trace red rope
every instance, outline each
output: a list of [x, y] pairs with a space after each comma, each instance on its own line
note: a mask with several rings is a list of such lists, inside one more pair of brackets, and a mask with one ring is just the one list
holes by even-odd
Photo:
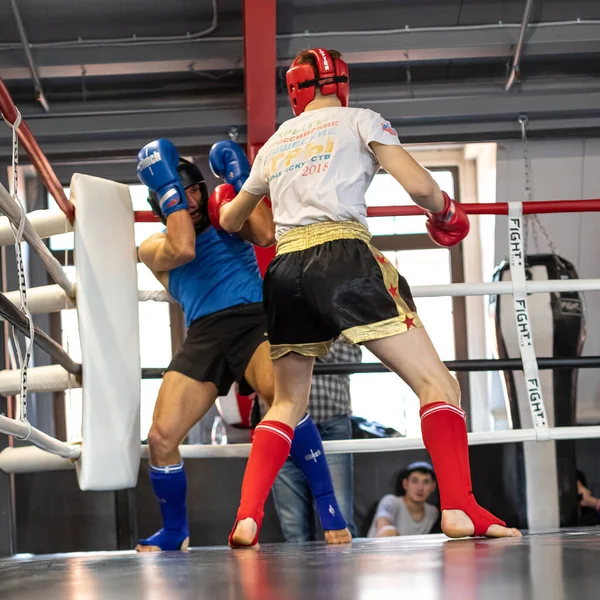
[[[600, 212], [600, 199], [590, 199], [588, 200], [570, 200], [523, 202], [523, 214], [541, 214], [591, 212]], [[413, 216], [424, 215], [424, 210], [414, 204], [407, 206], [384, 206], [368, 207], [367, 212], [368, 217]], [[461, 205], [468, 214], [479, 215], [508, 215], [508, 203], [466, 203]], [[154, 222], [158, 220], [151, 211], [135, 211], [135, 222]]]
[[[600, 212], [600, 199], [591, 199], [589, 200], [570, 200], [523, 202], [523, 214], [540, 214], [588, 212]], [[367, 208], [367, 216], [372, 217], [397, 216], [414, 216], [424, 214], [424, 210], [414, 204], [409, 206], [371, 207]], [[466, 203], [461, 205], [467, 214], [480, 215], [508, 215], [508, 203]]]

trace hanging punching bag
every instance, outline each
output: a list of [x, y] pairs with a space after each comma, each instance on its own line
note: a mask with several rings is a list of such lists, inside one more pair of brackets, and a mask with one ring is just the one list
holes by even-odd
[[[585, 336], [585, 320], [582, 295], [578, 292], [529, 294], [527, 299], [536, 356], [572, 357], [581, 355]], [[560, 526], [572, 526], [577, 524], [578, 506], [576, 479], [575, 444], [572, 440], [555, 442], [555, 452], [548, 452], [542, 443], [525, 443], [525, 459], [528, 485], [536, 485], [536, 475], [546, 470], [555, 472], [559, 504]], [[577, 384], [577, 369], [540, 370], [541, 387], [550, 427], [576, 426]], [[510, 295], [490, 297], [490, 305], [495, 324], [497, 353], [500, 358], [519, 358], [519, 349], [515, 321], [513, 300]], [[533, 427], [523, 376], [507, 371], [502, 373], [508, 414], [514, 429]], [[571, 262], [552, 254], [538, 254], [526, 256], [526, 274], [528, 280], [569, 279], [579, 278]], [[505, 260], [497, 268], [494, 275], [494, 281], [510, 281], [510, 265]], [[539, 509], [542, 514], [546, 507], [535, 507], [535, 511]]]

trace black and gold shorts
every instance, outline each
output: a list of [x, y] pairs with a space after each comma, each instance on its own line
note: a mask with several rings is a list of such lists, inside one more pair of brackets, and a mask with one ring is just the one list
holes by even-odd
[[351, 343], [361, 343], [402, 333], [414, 327], [422, 327], [408, 284], [389, 261], [370, 243], [370, 234], [366, 228], [354, 221], [322, 222], [292, 229], [279, 239], [276, 258], [271, 262], [264, 279], [264, 302], [268, 317], [268, 327], [272, 358], [276, 359], [292, 351], [307, 356], [321, 356], [327, 354], [332, 341], [341, 334]]

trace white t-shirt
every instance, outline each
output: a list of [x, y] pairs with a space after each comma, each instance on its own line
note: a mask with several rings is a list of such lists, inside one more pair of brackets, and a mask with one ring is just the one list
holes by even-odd
[[400, 145], [397, 133], [381, 115], [368, 109], [331, 107], [306, 112], [282, 124], [277, 131], [258, 152], [248, 179], [242, 187], [251, 194], [269, 196], [272, 201], [277, 240], [289, 229], [322, 221], [356, 220], [366, 226], [366, 210], [365, 193], [379, 167], [378, 163], [368, 144], [373, 141], [388, 145]]
[[404, 497], [399, 497], [391, 494], [383, 497], [379, 503], [371, 526], [367, 537], [377, 537], [377, 530], [376, 525], [377, 519], [383, 517], [389, 519], [400, 535], [422, 535], [430, 533], [438, 518], [439, 514], [439, 510], [431, 504], [425, 503], [425, 511], [424, 518], [420, 521], [414, 521], [404, 501]]

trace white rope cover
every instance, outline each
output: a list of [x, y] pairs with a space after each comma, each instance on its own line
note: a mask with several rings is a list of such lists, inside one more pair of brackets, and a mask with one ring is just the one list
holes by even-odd
[[[500, 282], [464, 283], [418, 286], [411, 287], [413, 297], [435, 297], [448, 296], [457, 297], [491, 295], [505, 295], [512, 294], [513, 289], [511, 280]], [[525, 289], [527, 293], [542, 293], [583, 291], [600, 291], [600, 279], [571, 279], [569, 280], [551, 280], [525, 281]]]
[[[33, 367], [28, 369], [28, 391], [31, 393], [58, 392], [70, 389], [80, 388], [81, 384], [74, 375], [70, 374], [60, 365], [49, 365], [51, 366]], [[7, 396], [19, 394], [21, 382], [20, 371], [16, 369], [7, 369], [0, 371], [0, 395]]]
[[[414, 297], [442, 297], [447, 296], [454, 297], [492, 295], [505, 295], [513, 293], [511, 282], [492, 282], [490, 283], [468, 283], [416, 286], [412, 288]], [[58, 312], [62, 310], [75, 307], [73, 302], [59, 285], [49, 285], [28, 289], [28, 306], [32, 314], [44, 314]], [[556, 280], [528, 281], [526, 288], [528, 293], [545, 293], [575, 291], [600, 291], [600, 279], [571, 279], [569, 280]], [[177, 303], [165, 290], [138, 290], [138, 298], [140, 302], [156, 302]], [[10, 301], [17, 306], [19, 301], [19, 291], [12, 291], [5, 294]]]
[[[34, 448], [25, 447], [21, 448], [7, 448], [0, 452], [0, 470], [9, 473], [37, 472], [47, 470], [59, 470], [72, 468], [73, 464], [57, 457], [46, 456], [46, 453]], [[350, 453], [386, 452], [424, 449], [422, 438], [386, 438], [382, 439], [323, 441], [324, 448], [327, 455]], [[245, 458], [249, 456], [251, 444], [209, 445], [181, 445], [179, 449], [183, 459], [210, 458]], [[480, 445], [510, 443], [537, 442], [536, 429], [525, 429], [474, 433], [468, 433], [469, 446]], [[569, 427], [549, 428], [550, 440], [587, 439], [600, 437], [600, 426], [583, 426], [579, 427]], [[142, 457], [148, 458], [148, 446], [142, 445]], [[85, 453], [85, 445], [81, 452]]]
[[35, 446], [23, 446], [17, 448], [11, 447], [5, 448], [0, 454], [0, 470], [9, 473], [19, 474], [51, 471], [70, 470], [76, 468], [71, 460], [62, 457], [40, 449]]
[[[27, 213], [27, 217], [33, 228], [39, 237], [43, 239], [55, 235], [73, 231], [73, 227], [65, 215], [62, 211], [40, 210]], [[0, 218], [0, 246], [5, 246], [14, 243], [13, 235], [9, 219], [4, 216]]]
[[157, 302], [178, 303], [164, 290], [138, 290], [138, 298], [140, 302], [154, 301]]
[[[513, 289], [511, 281], [504, 282], [462, 283], [417, 286], [411, 287], [412, 297], [455, 297], [512, 294]], [[556, 280], [526, 281], [526, 293], [542, 293], [583, 291], [600, 291], [600, 279], [570, 279], [568, 280]], [[147, 291], [139, 290], [139, 301], [176, 302], [164, 291]]]
[[[65, 274], [60, 263], [54, 257], [45, 245], [28, 220], [26, 220], [24, 227], [23, 237], [29, 244], [31, 248], [39, 256], [51, 277], [63, 288], [70, 297], [75, 297], [74, 285]], [[2, 184], [0, 184], [0, 210], [5, 213], [14, 224], [18, 225], [20, 218], [20, 211]]]
[[[58, 285], [47, 285], [28, 289], [28, 306], [32, 314], [45, 314], [58, 312], [65, 309], [76, 308], [73, 300], [69, 298], [63, 289]], [[154, 301], [158, 302], [177, 303], [165, 290], [138, 290], [138, 298], [140, 302]], [[6, 292], [5, 296], [14, 304], [18, 306], [20, 300], [18, 291]]]
[[80, 447], [67, 444], [52, 437], [31, 426], [29, 423], [16, 421], [16, 420], [0, 415], [0, 433], [11, 435], [19, 439], [28, 441], [41, 449], [67, 459], [77, 459], [80, 455], [81, 451]]
[[[29, 288], [27, 294], [28, 306], [31, 314], [44, 314], [58, 312], [65, 309], [75, 308], [73, 301], [69, 298], [64, 290], [57, 284], [52, 285]], [[19, 291], [12, 291], [5, 294], [9, 301], [18, 306], [20, 301], [19, 295]]]

